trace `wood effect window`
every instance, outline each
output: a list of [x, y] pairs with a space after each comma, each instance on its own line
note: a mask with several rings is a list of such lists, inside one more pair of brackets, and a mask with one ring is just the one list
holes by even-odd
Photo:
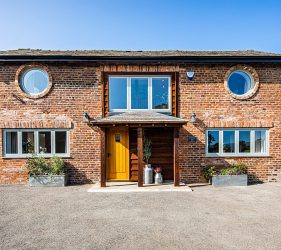
[[265, 156], [269, 156], [269, 133], [268, 129], [250, 129], [244, 128], [242, 129], [208, 129], [206, 132], [206, 155], [210, 157], [232, 157], [239, 156], [237, 157]]
[[171, 78], [168, 76], [109, 76], [109, 111], [112, 112], [137, 111], [145, 111], [145, 110], [161, 112], [171, 112]]
[[50, 157], [56, 155], [63, 157], [68, 157], [70, 152], [69, 151], [69, 130], [59, 129], [4, 129], [3, 132], [3, 153], [4, 157], [9, 158], [24, 158], [29, 157], [33, 155], [46, 157]]

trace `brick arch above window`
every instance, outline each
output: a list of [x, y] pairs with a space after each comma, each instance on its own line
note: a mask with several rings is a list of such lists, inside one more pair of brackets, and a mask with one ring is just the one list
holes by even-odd
[[[253, 67], [246, 65], [236, 65], [232, 67], [226, 72], [224, 79], [224, 84], [225, 88], [227, 91], [231, 96], [232, 97], [239, 100], [245, 100], [250, 98], [254, 96], [258, 90], [260, 85], [258, 73], [256, 71]], [[252, 79], [253, 83], [252, 82], [253, 86], [249, 92], [243, 95], [239, 95], [235, 94], [229, 89], [228, 82], [230, 74], [234, 72], [235, 71], [242, 71], [250, 75]]]
[[[19, 67], [16, 72], [15, 77], [15, 81], [18, 93], [23, 96], [28, 98], [35, 99], [41, 98], [48, 94], [50, 91], [52, 87], [52, 76], [48, 67], [49, 66], [47, 66], [43, 64], [32, 63], [30, 64], [25, 64]], [[22, 74], [24, 74], [27, 70], [34, 69], [32, 68], [40, 69], [44, 70], [48, 75], [48, 87], [41, 93], [37, 95], [31, 95], [27, 93], [22, 89], [21, 84], [21, 80]]]

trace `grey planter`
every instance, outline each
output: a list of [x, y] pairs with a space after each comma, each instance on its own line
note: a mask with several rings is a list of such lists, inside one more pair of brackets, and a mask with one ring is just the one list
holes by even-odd
[[32, 187], [63, 187], [67, 185], [67, 176], [65, 175], [41, 175], [37, 176], [29, 176], [29, 186]]
[[216, 187], [225, 186], [247, 186], [248, 182], [248, 178], [246, 174], [242, 175], [221, 175], [213, 176], [212, 179], [212, 186]]

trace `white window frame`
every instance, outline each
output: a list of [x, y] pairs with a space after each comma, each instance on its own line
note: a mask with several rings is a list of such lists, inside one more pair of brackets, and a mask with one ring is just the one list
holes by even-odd
[[[269, 129], [265, 128], [229, 128], [223, 129], [219, 128], [215, 128], [213, 129], [207, 129], [206, 131], [205, 138], [206, 142], [205, 153], [207, 157], [265, 157], [270, 156], [269, 153]], [[223, 150], [223, 131], [234, 131], [235, 141], [235, 152], [233, 153], [224, 153]], [[239, 131], [250, 131], [250, 152], [248, 153], [240, 153], [239, 150]], [[219, 133], [219, 152], [217, 153], [209, 153], [208, 150], [208, 132], [210, 131], [218, 131]], [[255, 150], [255, 131], [265, 131], [266, 133], [266, 140], [265, 138], [266, 144], [266, 148], [265, 152], [261, 153], [256, 153]]]
[[[252, 75], [249, 71], [243, 70], [235, 70], [231, 72], [228, 77], [227, 82], [227, 86], [229, 90], [233, 95], [241, 97], [247, 96], [252, 90], [253, 92], [253, 90], [255, 83], [254, 79]], [[251, 82], [250, 83], [250, 89], [248, 91], [241, 95], [236, 94], [233, 92], [232, 91], [229, 86], [229, 80], [232, 74], [237, 73], [238, 73], [241, 72], [245, 74], [249, 77]]]
[[[34, 132], [34, 155], [37, 156], [41, 156], [45, 158], [49, 158], [55, 155], [57, 156], [64, 157], [70, 157], [70, 146], [69, 133], [69, 129], [4, 129], [3, 132], [3, 157], [6, 158], [28, 158], [32, 156], [32, 154], [23, 154], [22, 151], [22, 132]], [[6, 151], [6, 133], [8, 132], [17, 132], [18, 144], [18, 153], [16, 154], [7, 154]], [[51, 153], [39, 153], [39, 132], [51, 132]], [[59, 132], [58, 131], [66, 132], [66, 153], [55, 153], [55, 132]]]
[[[165, 75], [157, 75], [153, 76], [149, 75], [146, 76], [142, 75], [117, 75], [119, 76], [114, 75], [110, 75], [108, 78], [108, 92], [109, 90], [109, 84], [110, 78], [126, 78], [127, 80], [127, 108], [125, 109], [109, 109], [109, 112], [117, 112], [138, 111], [151, 111], [167, 113], [171, 113], [172, 108], [171, 105], [172, 104], [171, 99], [171, 76]], [[133, 78], [141, 78], [148, 79], [148, 108], [146, 109], [132, 109], [131, 106], [131, 79]], [[168, 80], [168, 104], [169, 108], [167, 109], [153, 109], [152, 106], [152, 79], [154, 79], [155, 78], [167, 78]], [[108, 100], [110, 106], [110, 97], [108, 93]]]
[[[43, 93], [48, 89], [49, 85], [49, 77], [48, 73], [43, 69], [38, 67], [35, 67], [31, 68], [25, 71], [22, 75], [20, 80], [20, 84], [23, 91], [27, 94], [31, 96], [37, 96], [42, 94]], [[25, 87], [25, 81], [24, 83], [26, 75], [26, 74], [31, 71], [35, 70], [34, 71], [36, 70], [41, 72], [46, 76], [48, 85], [47, 86], [44, 90], [38, 93], [30, 93]]]

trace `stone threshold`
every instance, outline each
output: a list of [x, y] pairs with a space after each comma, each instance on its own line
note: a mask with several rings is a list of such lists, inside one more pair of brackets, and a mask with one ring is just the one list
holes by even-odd
[[141, 192], [192, 192], [192, 189], [188, 186], [183, 183], [180, 183], [180, 186], [176, 187], [171, 183], [164, 183], [161, 185], [157, 185], [153, 184], [145, 185], [142, 187], [138, 187], [136, 182], [107, 182], [107, 186], [105, 187], [100, 187], [100, 184], [98, 183], [93, 184], [87, 191], [87, 192], [94, 193], [120, 193]]

